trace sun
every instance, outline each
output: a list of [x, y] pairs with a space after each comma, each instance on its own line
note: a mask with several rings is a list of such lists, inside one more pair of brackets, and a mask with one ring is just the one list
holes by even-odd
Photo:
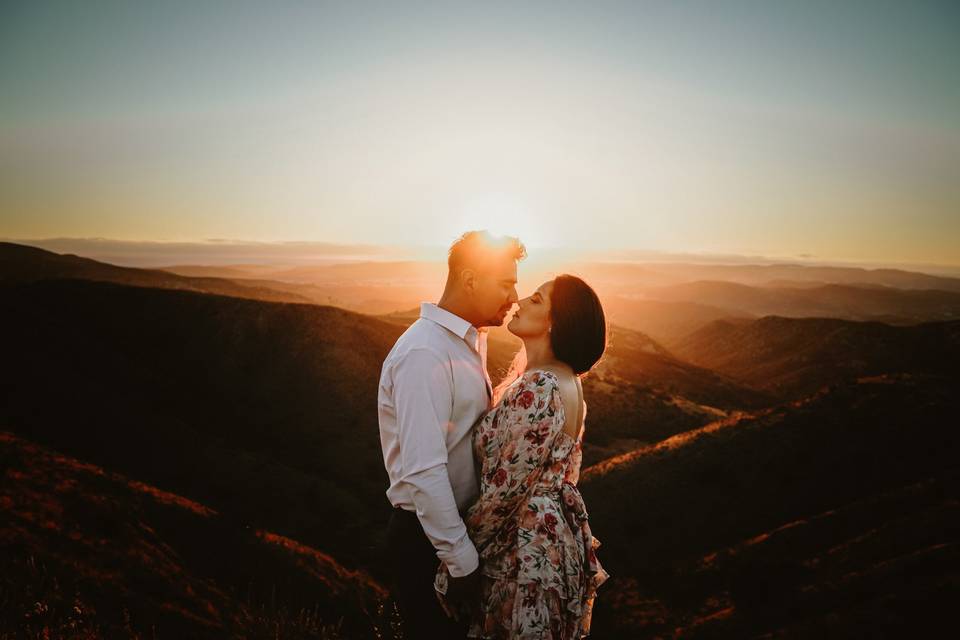
[[521, 199], [509, 194], [499, 193], [487, 193], [467, 201], [456, 216], [458, 230], [456, 236], [465, 231], [485, 229], [496, 235], [516, 236], [528, 247], [539, 247], [544, 245], [548, 235], [547, 230], [537, 214]]

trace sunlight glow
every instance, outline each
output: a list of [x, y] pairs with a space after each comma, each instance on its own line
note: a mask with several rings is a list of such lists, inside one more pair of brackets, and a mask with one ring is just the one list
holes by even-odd
[[551, 240], [551, 230], [547, 227], [547, 223], [519, 198], [506, 193], [489, 193], [470, 200], [454, 217], [453, 231], [447, 235], [457, 236], [465, 230], [485, 229], [496, 235], [516, 236], [529, 248], [545, 247]]

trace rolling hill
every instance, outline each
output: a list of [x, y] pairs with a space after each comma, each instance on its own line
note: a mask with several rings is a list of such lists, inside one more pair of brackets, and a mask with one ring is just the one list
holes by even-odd
[[38, 442], [187, 497], [252, 524], [326, 550], [351, 567], [369, 561], [389, 512], [377, 425], [375, 396], [381, 362], [401, 329], [369, 317], [332, 307], [272, 302], [80, 280], [49, 280], [0, 288], [0, 333], [3, 337], [4, 366], [0, 372], [0, 420], [12, 430]]
[[269, 531], [247, 527], [197, 502], [45, 448], [8, 432], [0, 431], [0, 506], [4, 515], [0, 524], [0, 636], [16, 630], [28, 637], [183, 638], [274, 637], [371, 638], [390, 637], [389, 619], [377, 612], [386, 598], [386, 590], [362, 572], [348, 571], [326, 554]]
[[715, 281], [697, 281], [649, 289], [644, 292], [648, 299], [677, 303], [697, 303], [724, 310], [730, 314], [759, 316], [772, 315], [791, 317], [826, 317], [864, 321], [878, 320], [889, 323], [904, 324], [960, 319], [960, 292], [929, 289], [901, 289], [885, 286], [856, 286], [833, 284], [794, 287], [774, 286], [756, 287], [733, 282]]
[[599, 557], [613, 578], [599, 597], [595, 621], [597, 637], [923, 637], [951, 622], [951, 606], [960, 593], [960, 474], [956, 416], [960, 410], [959, 379], [903, 374], [866, 378], [825, 389], [801, 401], [720, 421], [584, 470], [580, 482], [595, 533], [602, 542]]
[[644, 333], [663, 344], [668, 346], [717, 320], [739, 321], [756, 319], [754, 315], [737, 309], [714, 306], [697, 302], [648, 299], [638, 294], [606, 295], [603, 300], [605, 312], [618, 325]]
[[826, 318], [785, 318], [770, 316], [747, 323], [715, 322], [673, 345], [672, 349], [682, 358], [733, 377], [744, 383], [784, 397], [798, 397], [814, 391], [822, 385], [862, 376], [901, 372], [945, 373], [956, 369], [957, 358], [960, 354], [960, 321], [933, 323], [902, 327], [876, 322], [856, 322]]

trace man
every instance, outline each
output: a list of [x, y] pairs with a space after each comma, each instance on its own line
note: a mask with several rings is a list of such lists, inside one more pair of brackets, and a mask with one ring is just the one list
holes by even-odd
[[450, 602], [478, 599], [479, 559], [461, 516], [478, 496], [471, 439], [473, 425], [491, 405], [492, 388], [486, 364], [486, 326], [501, 326], [516, 300], [517, 262], [526, 256], [525, 248], [516, 238], [492, 236], [483, 230], [463, 234], [449, 249], [447, 282], [439, 303], [421, 303], [420, 317], [399, 338], [383, 363], [378, 394], [379, 424], [383, 455], [390, 482], [387, 496], [394, 508], [388, 525], [386, 549], [392, 576], [391, 591], [403, 619], [405, 637], [417, 640], [466, 636], [465, 620], [453, 621], [444, 613], [434, 591], [433, 582], [439, 561], [445, 563], [451, 576], [447, 597]]

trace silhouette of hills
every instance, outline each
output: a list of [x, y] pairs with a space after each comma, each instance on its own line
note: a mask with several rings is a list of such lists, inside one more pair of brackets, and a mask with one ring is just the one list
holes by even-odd
[[605, 313], [618, 324], [624, 327], [645, 333], [665, 345], [670, 345], [714, 321], [718, 320], [755, 319], [754, 315], [737, 309], [723, 308], [697, 302], [647, 299], [638, 294], [625, 294], [621, 295], [607, 295], [603, 299]]
[[960, 405], [960, 385], [955, 373], [949, 376], [883, 375], [830, 386], [803, 400], [723, 420], [584, 470], [580, 484], [590, 511], [593, 530], [601, 541], [600, 559], [613, 577], [598, 603], [594, 629], [598, 637], [925, 637], [953, 620], [950, 604], [960, 595], [960, 491], [956, 418]]
[[796, 264], [717, 264], [682, 262], [667, 262], [625, 263], [609, 262], [578, 265], [581, 271], [593, 281], [640, 287], [652, 287], [672, 285], [698, 281], [723, 281], [758, 287], [765, 286], [782, 281], [797, 283], [839, 284], [854, 286], [878, 286], [905, 289], [931, 289], [956, 292], [960, 291], [960, 278], [955, 278], [890, 268], [871, 269], [859, 267], [831, 266]]
[[[715, 320], [775, 315], [794, 317], [830, 317], [904, 324], [960, 318], [960, 279], [897, 270], [793, 265], [705, 265], [678, 263], [622, 264], [589, 263], [571, 266], [597, 289], [603, 298], [609, 317], [618, 325], [644, 332], [668, 346]], [[48, 277], [86, 278], [142, 286], [181, 289], [275, 301], [310, 302], [379, 315], [410, 308], [422, 300], [438, 298], [445, 269], [441, 263], [419, 261], [357, 262], [310, 265], [236, 265], [222, 266], [178, 265], [154, 269], [134, 269], [11, 243], [0, 243], [0, 282], [28, 281]], [[550, 277], [550, 272], [524, 274], [536, 280]]]
[[105, 637], [219, 638], [226, 637], [274, 638], [281, 630], [284, 637], [332, 637], [334, 628], [345, 637], [368, 638], [381, 637], [389, 622], [376, 612], [387, 593], [365, 573], [346, 570], [327, 554], [269, 531], [246, 527], [206, 506], [86, 462], [57, 453], [8, 432], [0, 431], [0, 498], [5, 516], [0, 522], [0, 625], [6, 629], [16, 628], [32, 637]]
[[[63, 255], [24, 245], [0, 242], [0, 285], [58, 278], [71, 278], [109, 282], [139, 286], [202, 292], [263, 300], [297, 302], [313, 302], [312, 298], [290, 290], [281, 283], [264, 282], [249, 280], [241, 284], [223, 278], [191, 277], [180, 276], [159, 270], [121, 267], [69, 254]], [[279, 285], [281, 289], [273, 289], [269, 285]]]
[[292, 266], [236, 265], [229, 267], [203, 266], [164, 266], [164, 270], [184, 275], [232, 278], [242, 284], [243, 279], [266, 279], [263, 284], [279, 290], [287, 290], [307, 297], [319, 304], [329, 304], [359, 312], [377, 315], [401, 311], [423, 300], [436, 300], [442, 291], [446, 267], [443, 263], [407, 261], [369, 261], [329, 264]]
[[750, 319], [766, 315], [793, 317], [828, 317], [864, 321], [881, 321], [894, 324], [911, 324], [960, 318], [960, 279], [889, 269], [868, 269], [841, 267], [818, 267], [802, 265], [740, 265], [661, 263], [631, 264], [621, 263], [595, 264], [578, 265], [578, 272], [600, 293], [609, 316], [619, 325], [644, 332], [668, 347], [715, 320]]
[[686, 360], [728, 375], [746, 384], [786, 397], [795, 397], [813, 392], [822, 385], [861, 376], [901, 372], [943, 373], [953, 369], [960, 350], [960, 321], [932, 323], [903, 327], [874, 322], [857, 322], [826, 318], [785, 318], [770, 316], [750, 322], [716, 321], [673, 345], [673, 350]]
[[[177, 273], [165, 270], [123, 267], [69, 254], [63, 255], [24, 245], [0, 242], [0, 283], [30, 282], [53, 278], [69, 278], [101, 281], [138, 286], [192, 291], [269, 301], [311, 303], [336, 306], [366, 313], [381, 313], [401, 308], [411, 300], [422, 300], [423, 287], [386, 282], [353, 284], [350, 280], [311, 282], [295, 277], [301, 272], [284, 267], [246, 266], [226, 267], [184, 267]], [[281, 280], [262, 277], [274, 273], [293, 280]]]
[[755, 287], [733, 282], [711, 281], [697, 281], [646, 290], [647, 297], [661, 301], [697, 303], [736, 314], [757, 316], [776, 315], [791, 317], [828, 317], [864, 321], [877, 320], [889, 323], [905, 324], [960, 319], [960, 292], [929, 289], [898, 289], [886, 286], [855, 286], [835, 284], [793, 287]]
[[402, 329], [361, 314], [309, 304], [275, 303], [183, 291], [137, 287], [82, 280], [49, 280], [0, 288], [0, 334], [8, 336], [0, 378], [0, 421], [16, 432], [41, 443], [196, 500], [251, 524], [328, 551], [350, 567], [370, 561], [389, 510], [377, 425], [375, 401], [380, 364]]

